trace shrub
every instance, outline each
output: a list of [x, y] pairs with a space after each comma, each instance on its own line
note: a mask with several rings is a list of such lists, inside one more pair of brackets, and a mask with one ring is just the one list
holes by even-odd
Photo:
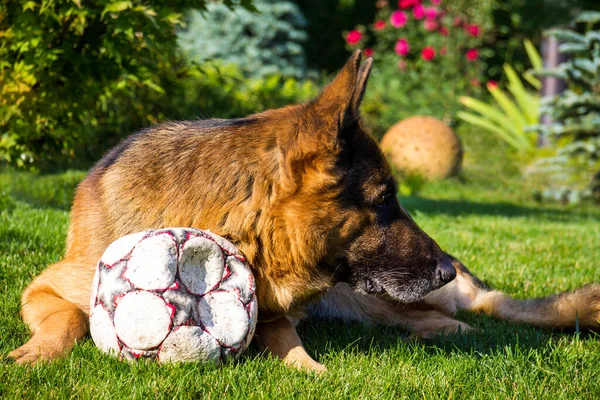
[[542, 112], [550, 116], [553, 123], [537, 126], [538, 131], [551, 140], [556, 151], [555, 156], [540, 160], [535, 166], [538, 172], [544, 173], [548, 178], [548, 188], [541, 193], [541, 198], [549, 198], [569, 202], [577, 202], [584, 198], [593, 197], [600, 201], [599, 169], [600, 171], [600, 28], [600, 12], [586, 12], [575, 19], [575, 29], [558, 29], [547, 32], [560, 40], [559, 52], [569, 55], [569, 60], [559, 65], [556, 69], [546, 70], [542, 74], [555, 76], [566, 81], [569, 87], [557, 96], [543, 99]]
[[[499, 88], [497, 82], [491, 81], [486, 85], [495, 103], [489, 104], [467, 96], [461, 96], [460, 101], [463, 105], [477, 114], [461, 111], [456, 115], [460, 119], [495, 134], [502, 140], [521, 153], [530, 152], [537, 146], [537, 135], [528, 129], [531, 125], [539, 123], [539, 95], [537, 91], [541, 88], [541, 82], [528, 72], [522, 76], [533, 88], [526, 88], [521, 78], [510, 64], [505, 63], [503, 67], [508, 83], [508, 92], [512, 97]], [[536, 71], [543, 67], [541, 56], [530, 41], [525, 41], [525, 46], [529, 55], [530, 61]]]
[[383, 134], [387, 128], [400, 119], [413, 115], [430, 115], [451, 123], [459, 107], [457, 94], [479, 93], [484, 69], [480, 56], [487, 51], [483, 46], [483, 26], [477, 21], [469, 20], [459, 7], [450, 2], [441, 4], [439, 0], [424, 2], [417, 0], [402, 0], [392, 6], [387, 4], [380, 8], [372, 25], [368, 27], [361, 26], [344, 33], [349, 49], [364, 48], [367, 55], [372, 54], [376, 64], [365, 99], [363, 111], [367, 121], [378, 135]]
[[304, 50], [302, 44], [307, 38], [305, 30], [307, 22], [297, 6], [289, 1], [257, 0], [253, 2], [258, 12], [251, 12], [247, 10], [233, 10], [222, 4], [209, 4], [206, 11], [192, 11], [188, 28], [179, 32], [179, 44], [191, 60], [201, 63], [211, 60], [219, 59], [227, 63], [236, 63], [247, 76], [259, 78], [277, 73], [296, 78], [304, 78], [307, 72]]
[[165, 95], [165, 102], [160, 107], [161, 111], [155, 114], [162, 119], [177, 119], [210, 118], [214, 117], [223, 118], [241, 117], [268, 109], [280, 107], [288, 104], [307, 101], [317, 93], [318, 88], [311, 80], [301, 81], [278, 74], [269, 75], [263, 78], [246, 78], [238, 66], [234, 64], [215, 63], [205, 63], [200, 68], [188, 69], [185, 76], [172, 83]]
[[[38, 2], [28, 1], [0, 2], [0, 159], [16, 166], [37, 168], [53, 164], [72, 164], [80, 154], [97, 151], [88, 144], [106, 142], [105, 137], [112, 138], [122, 136], [133, 129], [152, 122], [150, 99], [159, 97], [165, 90], [160, 81], [181, 68], [181, 60], [177, 57], [175, 28], [183, 22], [182, 12], [192, 6], [203, 7], [207, 1], [149, 1], [93, 0], [84, 2], [77, 0], [42, 0]], [[224, 0], [230, 7], [238, 3], [233, 0]], [[248, 0], [240, 0], [241, 4], [250, 7]]]
[[348, 59], [345, 40], [339, 33], [342, 31], [358, 24], [367, 24], [374, 20], [376, 9], [376, 4], [382, 1], [368, 0], [293, 0], [307, 19], [306, 31], [309, 38], [303, 43], [306, 56], [308, 67], [314, 70], [331, 74], [338, 70]]

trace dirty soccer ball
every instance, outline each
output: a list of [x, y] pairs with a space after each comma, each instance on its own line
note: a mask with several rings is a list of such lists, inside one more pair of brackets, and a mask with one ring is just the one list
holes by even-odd
[[117, 355], [123, 359], [149, 358], [167, 362], [194, 361], [219, 363], [230, 357], [236, 357], [245, 350], [252, 338], [257, 318], [257, 307], [254, 279], [244, 258], [234, 245], [211, 232], [187, 228], [170, 228], [136, 233], [122, 237], [109, 246], [99, 261], [94, 279], [90, 313], [90, 331], [95, 344], [105, 352]]

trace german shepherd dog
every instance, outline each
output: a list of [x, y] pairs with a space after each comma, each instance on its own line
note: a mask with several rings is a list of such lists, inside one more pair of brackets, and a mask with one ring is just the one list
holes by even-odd
[[490, 291], [457, 260], [446, 254], [405, 212], [396, 198], [397, 188], [390, 169], [375, 140], [363, 129], [358, 110], [373, 62], [368, 58], [361, 67], [361, 54], [357, 51], [319, 96], [307, 104], [290, 106], [238, 119], [173, 122], [146, 129], [125, 140], [102, 158], [76, 190], [64, 260], [49, 267], [29, 285], [22, 296], [22, 316], [33, 332], [29, 341], [8, 355], [21, 364], [65, 356], [88, 331], [89, 300], [95, 265], [108, 244], [122, 236], [151, 228], [184, 227], [206, 228], [232, 241], [245, 255], [256, 277], [259, 319], [255, 338], [259, 346], [297, 368], [320, 371], [326, 368], [307, 355], [294, 326], [307, 303], [311, 313], [406, 327], [422, 338], [442, 332], [469, 331], [469, 326], [451, 317], [458, 308], [479, 311], [506, 319], [548, 327], [573, 327], [577, 318], [581, 327], [598, 328], [600, 316], [600, 285], [590, 285], [579, 290], [543, 299], [519, 301], [497, 291]]

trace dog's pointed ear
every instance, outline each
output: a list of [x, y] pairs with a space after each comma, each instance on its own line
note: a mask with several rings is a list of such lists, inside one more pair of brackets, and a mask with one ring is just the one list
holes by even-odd
[[367, 81], [372, 67], [373, 60], [369, 57], [362, 66], [360, 65], [362, 56], [361, 51], [357, 50], [352, 55], [346, 64], [340, 71], [331, 83], [325, 87], [325, 88], [317, 98], [308, 104], [308, 112], [317, 117], [320, 122], [325, 123], [328, 128], [332, 128], [339, 132], [343, 127], [357, 121], [359, 116], [359, 107], [366, 88]]
[[357, 81], [354, 95], [352, 101], [352, 110], [355, 117], [358, 117], [359, 113], [359, 108], [363, 98], [366, 89], [368, 78], [369, 78], [373, 63], [373, 59], [369, 56], [360, 68], [357, 74]]

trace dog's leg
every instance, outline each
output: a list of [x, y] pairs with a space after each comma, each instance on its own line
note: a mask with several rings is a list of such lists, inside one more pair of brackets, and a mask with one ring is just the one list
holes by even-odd
[[540, 298], [519, 300], [499, 291], [489, 289], [474, 276], [467, 269], [460, 261], [452, 259], [457, 272], [457, 278], [452, 282], [426, 296], [424, 302], [453, 314], [457, 309], [465, 309], [475, 312], [488, 314], [500, 319], [551, 329], [575, 329], [577, 325], [583, 329], [600, 329], [600, 284], [591, 284], [576, 290]]
[[440, 308], [422, 303], [416, 303], [406, 304], [356, 292], [346, 284], [341, 283], [336, 285], [323, 295], [319, 301], [309, 307], [309, 313], [314, 316], [329, 318], [340, 318], [346, 321], [355, 321], [401, 327], [413, 333], [413, 336], [420, 338], [430, 338], [439, 334], [446, 334], [459, 331], [464, 332], [471, 330], [470, 326], [463, 322], [457, 320]]
[[256, 330], [256, 339], [260, 347], [281, 359], [286, 364], [302, 370], [306, 370], [320, 372], [326, 371], [326, 367], [311, 358], [306, 352], [296, 331], [294, 324], [286, 317], [283, 317], [271, 322], [258, 323]]
[[76, 341], [81, 339], [88, 331], [87, 313], [89, 313], [89, 300], [91, 289], [91, 283], [94, 270], [89, 265], [71, 262], [66, 260], [49, 267], [28, 286], [23, 295], [21, 312], [24, 322], [31, 328], [32, 336], [27, 343], [11, 352], [9, 356], [19, 363], [31, 363], [41, 360], [50, 360], [67, 354], [72, 348]]

